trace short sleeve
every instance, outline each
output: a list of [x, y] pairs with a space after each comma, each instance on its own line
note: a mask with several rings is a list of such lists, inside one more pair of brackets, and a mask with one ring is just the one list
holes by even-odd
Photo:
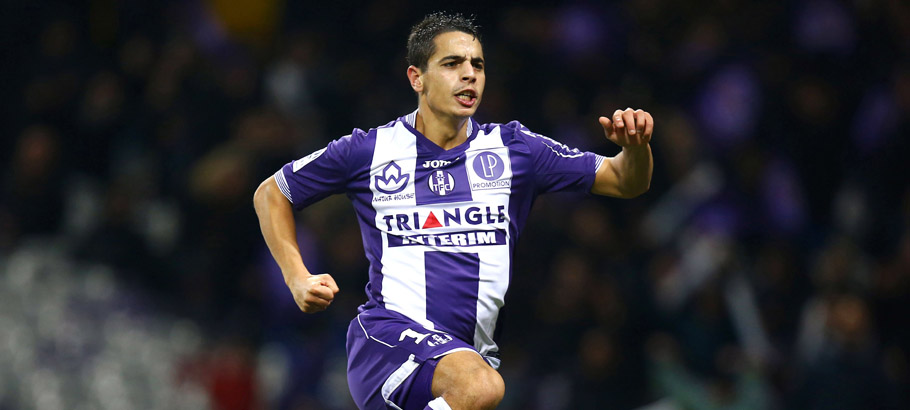
[[509, 124], [516, 127], [516, 136], [523, 139], [529, 148], [534, 169], [535, 185], [539, 193], [570, 191], [589, 192], [594, 182], [597, 171], [604, 161], [605, 157], [589, 152], [580, 151], [576, 148], [571, 148], [564, 144], [548, 137], [533, 132], [519, 123], [514, 122]]
[[344, 192], [349, 176], [349, 158], [353, 136], [349, 135], [330, 142], [326, 147], [285, 165], [275, 173], [274, 177], [280, 190], [293, 205], [294, 209], [299, 210], [330, 195]]

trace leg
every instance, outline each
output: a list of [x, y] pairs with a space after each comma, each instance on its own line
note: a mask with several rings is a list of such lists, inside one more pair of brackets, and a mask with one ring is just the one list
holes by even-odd
[[504, 382], [499, 373], [495, 370], [475, 352], [467, 351], [460, 351], [445, 356], [440, 360], [433, 374], [432, 388], [431, 390], [434, 397], [442, 396], [453, 410], [483, 410], [496, 408], [504, 396]]

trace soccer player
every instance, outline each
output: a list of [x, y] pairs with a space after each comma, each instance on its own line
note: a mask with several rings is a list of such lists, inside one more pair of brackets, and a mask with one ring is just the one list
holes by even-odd
[[512, 253], [535, 197], [541, 193], [571, 190], [624, 198], [634, 197], [648, 190], [653, 163], [649, 145], [653, 127], [652, 115], [642, 110], [616, 110], [611, 118], [599, 118], [607, 139], [621, 146], [622, 152], [611, 158], [573, 149], [530, 130], [519, 122], [479, 124], [472, 117], [481, 102], [485, 84], [485, 60], [476, 25], [462, 15], [431, 14], [413, 28], [407, 42], [407, 78], [418, 99], [418, 110], [368, 131], [358, 129], [311, 154], [291, 162], [261, 184], [253, 197], [263, 236], [301, 310], [308, 313], [323, 311], [340, 290], [330, 274], [311, 274], [303, 263], [295, 239], [293, 210], [299, 210], [331, 194], [346, 193], [354, 205], [370, 267], [366, 301], [350, 324], [347, 337], [348, 381], [353, 398], [361, 409], [486, 409], [496, 407], [504, 395], [504, 382], [497, 370], [500, 356], [494, 337], [500, 312], [512, 276]]

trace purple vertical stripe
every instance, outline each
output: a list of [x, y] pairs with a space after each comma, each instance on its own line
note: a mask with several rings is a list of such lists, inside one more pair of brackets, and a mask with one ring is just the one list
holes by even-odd
[[[418, 153], [416, 161], [417, 167], [415, 171], [415, 184], [416, 204], [421, 205], [472, 201], [473, 197], [465, 167], [465, 157], [462, 153], [449, 152], [441, 154], [424, 151]], [[437, 167], [423, 167], [428, 163], [435, 165]]]
[[[350, 169], [348, 177], [347, 195], [351, 199], [357, 215], [360, 227], [364, 249], [369, 263], [369, 280], [365, 288], [368, 300], [360, 309], [366, 309], [384, 306], [382, 294], [382, 257], [383, 253], [381, 231], [376, 228], [376, 210], [372, 206], [373, 193], [370, 187], [371, 180], [370, 173], [372, 158], [375, 149], [377, 132], [374, 128], [367, 133], [356, 129], [352, 135], [362, 139], [356, 146], [357, 150], [351, 150], [349, 160], [351, 164], [358, 164], [357, 168]], [[393, 122], [383, 127], [390, 126]]]
[[450, 332], [455, 336], [470, 344], [474, 343], [474, 334], [476, 323], [476, 314], [479, 286], [479, 258], [477, 253], [425, 252], [427, 319], [434, 323], [438, 329]]

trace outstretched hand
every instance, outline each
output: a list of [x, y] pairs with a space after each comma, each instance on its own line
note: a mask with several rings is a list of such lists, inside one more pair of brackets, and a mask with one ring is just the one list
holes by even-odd
[[628, 108], [624, 110], [616, 110], [613, 115], [612, 119], [605, 117], [600, 117], [599, 122], [603, 126], [605, 134], [608, 140], [622, 147], [629, 147], [644, 146], [649, 143], [653, 132], [653, 126], [654, 122], [651, 114], [640, 109], [634, 110]]
[[325, 310], [331, 303], [339, 289], [333, 278], [328, 274], [321, 274], [292, 279], [288, 284], [296, 303], [303, 312], [308, 313], [313, 313]]

